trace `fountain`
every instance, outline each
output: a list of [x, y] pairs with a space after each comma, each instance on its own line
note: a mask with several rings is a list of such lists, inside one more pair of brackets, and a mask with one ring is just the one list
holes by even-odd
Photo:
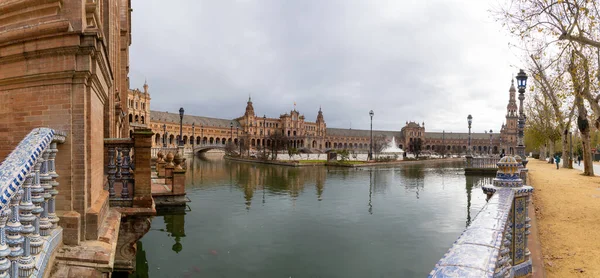
[[395, 141], [395, 137], [392, 137], [392, 139], [388, 144], [381, 152], [381, 154], [389, 157], [390, 156], [398, 155], [396, 156], [401, 158], [404, 152], [400, 147], [399, 149]]

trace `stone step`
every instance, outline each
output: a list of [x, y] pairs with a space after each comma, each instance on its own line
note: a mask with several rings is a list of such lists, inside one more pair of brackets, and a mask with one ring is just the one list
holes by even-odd
[[56, 263], [52, 272], [52, 277], [110, 277], [108, 276], [96, 276], [105, 273], [110, 273], [113, 269], [117, 245], [118, 236], [121, 220], [121, 213], [116, 209], [110, 207], [102, 223], [98, 232], [98, 240], [94, 240], [82, 241], [80, 245], [76, 246], [64, 246], [56, 252]]
[[110, 273], [105, 273], [90, 267], [71, 266], [71, 265], [60, 264], [55, 267], [50, 275], [51, 278], [72, 278], [70, 277], [77, 278], [81, 277], [100, 278], [106, 278], [110, 277]]

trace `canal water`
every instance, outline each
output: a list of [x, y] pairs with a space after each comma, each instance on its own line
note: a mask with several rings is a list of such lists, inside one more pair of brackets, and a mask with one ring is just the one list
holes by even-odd
[[187, 212], [159, 215], [153, 219], [151, 229], [138, 243], [136, 272], [129, 277], [425, 277], [483, 206], [486, 201], [480, 185], [491, 182], [490, 177], [468, 177], [464, 175], [463, 162], [429, 163], [396, 166], [352, 169], [348, 168], [314, 167], [295, 168], [269, 165], [259, 165], [227, 161], [221, 158], [195, 159], [188, 161], [187, 184], [187, 195], [191, 201]]

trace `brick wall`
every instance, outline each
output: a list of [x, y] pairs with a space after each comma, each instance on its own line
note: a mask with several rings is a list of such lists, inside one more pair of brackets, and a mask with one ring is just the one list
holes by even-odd
[[[86, 1], [33, 0], [15, 0], [10, 2], [0, 1], [0, 12], [11, 12], [13, 16], [0, 22], [0, 104], [0, 161], [6, 157], [28, 132], [37, 127], [50, 127], [67, 133], [66, 143], [59, 145], [56, 160], [59, 186], [56, 206], [57, 212], [62, 218], [59, 224], [65, 228], [65, 244], [78, 244], [80, 239], [94, 239], [94, 236], [86, 236], [86, 232], [93, 235], [106, 212], [107, 194], [103, 189], [104, 162], [103, 151], [103, 138], [107, 135], [117, 137], [114, 103], [116, 89], [128, 82], [114, 78], [127, 78], [119, 69], [125, 69], [123, 60], [129, 57], [116, 57], [127, 52], [128, 43], [123, 45], [121, 28], [123, 13], [120, 9], [125, 8], [124, 15], [130, 14], [128, 0], [104, 1], [105, 7], [97, 6], [95, 11], [85, 7], [94, 2]], [[30, 14], [39, 7], [44, 14]], [[128, 31], [130, 22], [125, 21]], [[124, 96], [122, 106], [126, 105]]]

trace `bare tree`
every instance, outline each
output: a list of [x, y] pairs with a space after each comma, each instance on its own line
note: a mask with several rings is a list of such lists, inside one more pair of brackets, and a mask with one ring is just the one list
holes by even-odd
[[387, 141], [385, 136], [383, 135], [378, 136], [374, 137], [373, 142], [373, 153], [377, 158], [381, 152], [387, 145]]

